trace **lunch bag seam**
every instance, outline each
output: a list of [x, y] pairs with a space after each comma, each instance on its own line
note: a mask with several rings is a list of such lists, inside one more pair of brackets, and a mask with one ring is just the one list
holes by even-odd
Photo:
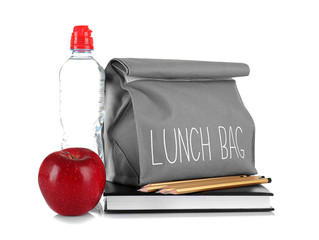
[[242, 99], [240, 94], [235, 80], [233, 80], [234, 82], [235, 89], [239, 100], [242, 105], [242, 106], [251, 120], [253, 124], [253, 129], [252, 146], [252, 151], [253, 163], [253, 167], [256, 172], [257, 172], [257, 170], [255, 166], [255, 136], [256, 128], [255, 123], [250, 113], [246, 107]]
[[136, 171], [133, 166], [132, 166], [125, 153], [121, 148], [117, 141], [115, 139], [114, 142], [118, 148], [123, 154], [125, 158], [126, 161], [129, 165], [133, 171], [135, 175], [137, 178], [138, 180], [138, 175]]

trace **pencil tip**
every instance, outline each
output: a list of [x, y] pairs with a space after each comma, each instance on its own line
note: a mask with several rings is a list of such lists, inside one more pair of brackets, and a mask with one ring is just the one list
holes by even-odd
[[268, 178], [268, 183], [271, 183], [272, 181], [272, 179], [270, 178]]
[[160, 189], [158, 192], [158, 193], [165, 194], [166, 194], [166, 190], [163, 188], [164, 189]]
[[147, 187], [144, 187], [137, 190], [138, 191], [143, 192], [147, 192]]

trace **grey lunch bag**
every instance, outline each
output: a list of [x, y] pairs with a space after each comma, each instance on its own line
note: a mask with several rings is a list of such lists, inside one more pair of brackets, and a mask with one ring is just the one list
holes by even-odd
[[156, 182], [179, 180], [242, 174], [252, 175], [257, 173], [254, 164], [254, 139], [255, 129], [253, 120], [242, 102], [233, 77], [248, 76], [250, 67], [242, 63], [230, 63], [197, 61], [142, 59], [124, 58], [111, 60], [106, 69], [106, 89], [104, 133], [103, 132], [104, 143], [106, 172], [108, 181], [135, 186]]

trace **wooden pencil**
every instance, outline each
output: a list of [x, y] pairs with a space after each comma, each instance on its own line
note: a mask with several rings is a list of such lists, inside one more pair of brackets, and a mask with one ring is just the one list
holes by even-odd
[[184, 188], [195, 187], [205, 186], [211, 184], [215, 184], [220, 183], [218, 184], [225, 183], [233, 183], [248, 180], [253, 180], [257, 179], [264, 178], [264, 176], [248, 176], [244, 178], [232, 179], [222, 179], [214, 181], [197, 182], [189, 183], [181, 183], [173, 184], [165, 186], [160, 190], [156, 193], [160, 193], [164, 194], [171, 191], [171, 190], [176, 189]]
[[224, 180], [231, 179], [235, 179], [244, 178], [248, 176], [246, 175], [238, 175], [234, 176], [219, 177], [211, 178], [204, 178], [200, 179], [184, 180], [178, 181], [164, 182], [148, 184], [139, 189], [138, 191], [145, 192], [153, 192], [157, 190], [162, 189], [163, 187], [175, 184], [182, 184], [199, 182], [214, 181]]
[[169, 186], [189, 185], [202, 183], [217, 182], [229, 181], [235, 179], [240, 179], [248, 177], [246, 175], [242, 175], [240, 176], [221, 177], [215, 178], [210, 178], [198, 179], [190, 180], [176, 181], [159, 183], [155, 183], [153, 187], [153, 185], [147, 185], [138, 190], [138, 191], [145, 192], [153, 192], [155, 191], [163, 188]]
[[221, 179], [234, 178], [247, 177], [247, 175], [234, 175], [232, 176], [215, 177], [211, 178], [205, 178], [193, 179], [185, 180], [173, 181], [165, 182], [153, 183], [145, 185], [146, 186], [154, 186], [168, 184], [173, 184], [182, 182], [184, 183], [188, 182], [201, 181], [210, 180]]
[[191, 193], [205, 191], [213, 190], [230, 188], [246, 186], [255, 185], [266, 183], [270, 183], [271, 182], [271, 178], [260, 178], [262, 179], [243, 180], [244, 181], [230, 182], [220, 183], [210, 184], [199, 186], [188, 187], [182, 188], [175, 188], [175, 189], [168, 192], [165, 193], [167, 194], [171, 194], [175, 195]]

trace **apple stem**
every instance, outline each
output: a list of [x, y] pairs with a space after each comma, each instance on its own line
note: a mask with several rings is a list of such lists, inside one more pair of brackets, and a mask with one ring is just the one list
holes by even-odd
[[69, 155], [71, 159], [74, 159], [72, 154], [67, 151], [64, 152]]

